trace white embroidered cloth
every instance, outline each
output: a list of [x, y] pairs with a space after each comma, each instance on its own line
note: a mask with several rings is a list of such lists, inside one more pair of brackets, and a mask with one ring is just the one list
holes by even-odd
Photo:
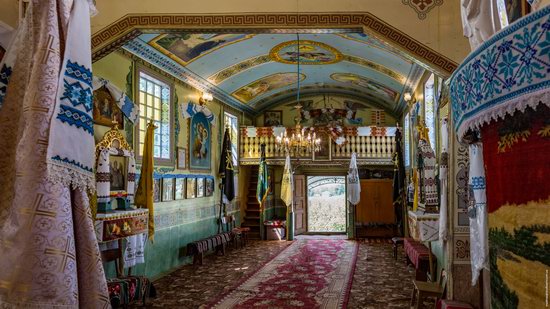
[[356, 154], [357, 153], [353, 152], [351, 157], [348, 174], [347, 176], [348, 180], [347, 191], [347, 199], [352, 205], [356, 205], [359, 203], [361, 190], [359, 179], [358, 171], [357, 167]]
[[138, 264], [145, 263], [144, 254], [146, 244], [147, 240], [147, 233], [143, 233], [141, 234], [133, 235], [126, 238], [126, 242], [123, 254], [124, 262], [124, 268], [132, 267]]
[[194, 116], [195, 114], [200, 113], [202, 112], [206, 117], [209, 122], [214, 126], [216, 126], [216, 120], [215, 115], [204, 105], [200, 105], [189, 102], [187, 103], [182, 103], [180, 106], [180, 110], [183, 117], [184, 118], [190, 118]]
[[92, 110], [93, 106], [92, 93], [90, 14], [90, 8], [87, 1], [74, 1], [74, 6], [70, 18], [61, 69], [57, 86], [57, 98], [51, 121], [47, 154], [48, 160], [48, 178], [54, 182], [91, 191], [95, 190], [93, 173], [95, 141], [93, 135], [93, 125]]

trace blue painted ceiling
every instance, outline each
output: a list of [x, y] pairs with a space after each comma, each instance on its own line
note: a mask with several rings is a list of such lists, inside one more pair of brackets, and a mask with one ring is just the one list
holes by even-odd
[[300, 89], [309, 93], [345, 93], [381, 107], [395, 115], [399, 114], [404, 108], [403, 94], [415, 88], [424, 70], [408, 55], [373, 37], [360, 33], [334, 34], [303, 34], [299, 36], [300, 47], [298, 47], [296, 34], [246, 34], [190, 33], [169, 31], [169, 33], [151, 33], [143, 34], [124, 45], [125, 49], [178, 77], [189, 76], [202, 85], [198, 88], [204, 91], [209, 90], [218, 98], [234, 106], [253, 113], [272, 108], [276, 105], [292, 99], [296, 94], [298, 76], [297, 51], [300, 50]]

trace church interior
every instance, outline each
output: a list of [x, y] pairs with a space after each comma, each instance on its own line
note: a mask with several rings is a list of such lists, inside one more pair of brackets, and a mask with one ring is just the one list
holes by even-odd
[[343, 0], [217, 1], [0, 0], [0, 308], [467, 308], [548, 308], [550, 259], [550, 0]]

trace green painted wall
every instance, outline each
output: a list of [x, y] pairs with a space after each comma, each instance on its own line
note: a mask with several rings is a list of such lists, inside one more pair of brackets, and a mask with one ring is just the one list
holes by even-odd
[[[191, 262], [191, 258], [186, 256], [186, 246], [190, 242], [216, 234], [218, 230], [217, 219], [219, 211], [219, 194], [217, 172], [219, 162], [221, 133], [222, 127], [221, 122], [212, 128], [212, 163], [211, 170], [205, 172], [175, 169], [175, 165], [163, 166], [155, 166], [155, 170], [160, 173], [179, 174], [201, 174], [215, 176], [215, 188], [214, 196], [174, 201], [154, 203], [156, 229], [153, 243], [148, 241], [145, 252], [145, 264], [140, 264], [134, 268], [133, 273], [155, 279], [181, 265]], [[93, 64], [93, 74], [107, 79], [122, 90], [126, 92], [127, 76], [132, 70], [132, 60], [119, 53], [112, 53]], [[173, 84], [179, 103], [191, 101], [197, 103], [201, 92], [185, 84], [168, 79], [167, 81]], [[179, 126], [179, 132], [174, 142], [176, 147], [183, 147], [189, 150], [188, 131], [188, 119], [183, 119], [179, 111], [175, 120]], [[239, 224], [241, 220], [240, 199], [238, 195], [236, 199], [227, 209], [228, 214], [235, 214]], [[214, 101], [207, 105], [218, 119], [223, 115], [224, 107], [220, 102]], [[96, 125], [94, 126], [96, 140], [100, 140], [103, 134], [110, 128]], [[114, 276], [114, 263], [106, 266], [107, 276]], [[236, 113], [242, 123], [250, 124], [251, 120], [240, 114]], [[243, 175], [239, 175], [238, 183], [244, 184]], [[129, 138], [132, 132], [128, 132]]]

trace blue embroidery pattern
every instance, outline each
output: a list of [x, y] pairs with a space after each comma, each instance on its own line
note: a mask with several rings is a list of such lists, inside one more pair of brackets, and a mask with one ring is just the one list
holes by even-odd
[[[477, 119], [485, 115], [491, 108], [524, 94], [537, 91], [550, 86], [550, 78], [547, 77], [550, 72], [550, 19], [550, 7], [548, 6], [523, 18], [497, 34], [472, 53], [455, 72], [451, 78], [450, 89], [455, 128], [465, 131], [461, 126], [468, 120]], [[468, 121], [466, 125], [472, 125]]]
[[93, 135], [93, 118], [86, 113], [79, 110], [66, 105], [60, 104], [60, 111], [57, 117], [59, 119], [63, 122], [76, 126], [78, 128], [82, 128], [90, 134]]
[[471, 182], [472, 182], [471, 185], [473, 190], [481, 190], [486, 188], [486, 186], [485, 177], [478, 176], [480, 177], [472, 177]]
[[69, 160], [68, 158], [62, 158], [58, 155], [55, 156], [50, 159], [54, 160], [59, 161], [64, 163], [73, 165], [81, 169], [83, 169], [89, 172], [93, 172], [92, 168], [85, 166], [80, 163], [73, 160]]
[[12, 73], [12, 69], [11, 67], [7, 67], [5, 63], [0, 70], [0, 107], [2, 106], [7, 90], [7, 86], [9, 82], [9, 79]]
[[73, 106], [77, 106], [82, 104], [87, 112], [91, 111], [93, 107], [92, 100], [92, 93], [90, 88], [83, 88], [80, 82], [69, 83], [67, 80], [64, 80], [64, 85], [65, 89], [63, 95], [60, 99], [66, 99], [71, 102]]
[[92, 87], [92, 72], [88, 69], [85, 67], [80, 65], [76, 62], [71, 62], [69, 59], [66, 66], [66, 69], [65, 76], [67, 76], [83, 82], [85, 83], [90, 87]]

